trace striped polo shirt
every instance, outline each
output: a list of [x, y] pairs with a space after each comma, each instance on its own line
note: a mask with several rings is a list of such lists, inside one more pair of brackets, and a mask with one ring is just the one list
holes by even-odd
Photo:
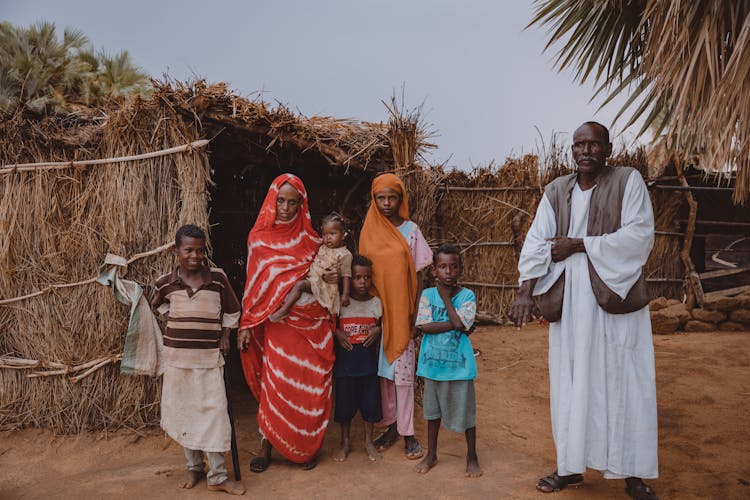
[[164, 334], [164, 362], [171, 366], [183, 368], [212, 368], [223, 366], [224, 362], [219, 349], [219, 341], [223, 328], [237, 328], [241, 309], [236, 296], [229, 283], [222, 269], [205, 267], [201, 270], [202, 283], [196, 290], [182, 281], [178, 266], [173, 272], [160, 277], [156, 282], [154, 297], [151, 304], [163, 314], [168, 313], [166, 330]]

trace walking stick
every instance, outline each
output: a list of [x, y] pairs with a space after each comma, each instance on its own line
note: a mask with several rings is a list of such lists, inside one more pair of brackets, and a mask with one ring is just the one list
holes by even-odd
[[234, 475], [235, 480], [239, 481], [241, 478], [240, 466], [236, 439], [235, 426], [230, 393], [231, 377], [228, 362], [228, 355], [225, 355], [224, 379], [227, 402], [228, 416], [229, 416], [231, 432], [231, 451]]

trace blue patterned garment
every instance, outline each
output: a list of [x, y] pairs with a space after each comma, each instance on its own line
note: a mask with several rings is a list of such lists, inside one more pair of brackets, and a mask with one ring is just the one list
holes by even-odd
[[[475, 378], [477, 374], [476, 364], [471, 343], [468, 336], [464, 333], [456, 330], [451, 330], [440, 334], [423, 334], [418, 361], [417, 375], [426, 378], [439, 381], [464, 380], [470, 380]], [[417, 326], [433, 322], [450, 321], [445, 306], [436, 288], [429, 288], [423, 291], [420, 301], [416, 322]], [[450, 300], [467, 330], [473, 325], [476, 313], [476, 301], [473, 291], [463, 288]]]

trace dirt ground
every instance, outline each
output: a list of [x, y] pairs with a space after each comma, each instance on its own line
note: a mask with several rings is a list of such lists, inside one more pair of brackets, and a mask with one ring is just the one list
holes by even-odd
[[[478, 417], [478, 455], [485, 474], [476, 480], [463, 478], [465, 447], [463, 436], [443, 429], [440, 436], [438, 465], [426, 475], [416, 475], [400, 444], [387, 451], [380, 462], [369, 463], [361, 444], [362, 433], [359, 421], [354, 422], [354, 449], [346, 463], [336, 463], [330, 458], [338, 440], [338, 430], [333, 423], [326, 438], [318, 468], [306, 472], [276, 456], [273, 464], [264, 474], [252, 474], [247, 470], [248, 461], [259, 445], [254, 401], [239, 384], [233, 395], [242, 400], [237, 406], [238, 438], [246, 497], [277, 498], [542, 498], [533, 486], [540, 475], [555, 470], [555, 456], [549, 421], [546, 328], [534, 325], [520, 332], [510, 328], [480, 327], [472, 337], [473, 345], [481, 350], [477, 383]], [[734, 333], [694, 333], [655, 337], [659, 415], [659, 439], [660, 479], [650, 482], [662, 499], [712, 498], [717, 499], [750, 498], [750, 332]], [[205, 481], [189, 492], [175, 487], [184, 465], [181, 449], [156, 429], [140, 435], [129, 432], [59, 437], [42, 430], [33, 429], [0, 434], [0, 499], [42, 498], [221, 498], [224, 494], [207, 492]], [[584, 486], [554, 494], [554, 499], [625, 498], [622, 481], [605, 481], [597, 471], [588, 471]], [[417, 434], [425, 445], [425, 426], [418, 408]]]

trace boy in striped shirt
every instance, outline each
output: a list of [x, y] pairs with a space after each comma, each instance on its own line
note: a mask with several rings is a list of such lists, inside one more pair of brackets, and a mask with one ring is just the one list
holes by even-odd
[[187, 462], [187, 473], [178, 486], [188, 489], [194, 487], [205, 474], [204, 452], [209, 466], [207, 481], [209, 490], [241, 495], [246, 491], [241, 483], [228, 478], [223, 452], [230, 451], [231, 428], [229, 420], [223, 374], [224, 360], [222, 353], [229, 352], [229, 329], [237, 327], [240, 314], [240, 305], [222, 269], [209, 267], [206, 258], [206, 235], [198, 226], [186, 225], [177, 230], [174, 254], [178, 257], [179, 266], [157, 280], [152, 304], [161, 314], [168, 314], [163, 353], [165, 367], [161, 405], [161, 426], [169, 436], [183, 446]]

